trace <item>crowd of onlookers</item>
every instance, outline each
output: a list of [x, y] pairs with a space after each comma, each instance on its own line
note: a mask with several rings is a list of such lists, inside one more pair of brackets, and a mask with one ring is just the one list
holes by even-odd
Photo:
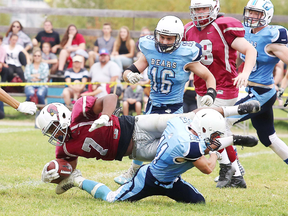
[[[135, 86], [123, 86], [121, 83], [122, 73], [125, 68], [132, 64], [140, 51], [136, 47], [135, 41], [131, 38], [129, 28], [125, 26], [121, 27], [116, 38], [111, 35], [112, 29], [109, 23], [103, 23], [103, 36], [98, 38], [95, 42], [93, 50], [89, 51], [87, 50], [85, 38], [78, 31], [76, 26], [72, 24], [68, 26], [61, 40], [59, 34], [53, 28], [52, 21], [46, 20], [44, 23], [44, 29], [37, 34], [32, 40], [28, 35], [24, 33], [23, 27], [19, 21], [13, 21], [3, 38], [0, 34], [0, 71], [2, 83], [11, 82], [21, 82], [34, 83], [23, 87], [18, 87], [4, 86], [3, 88], [8, 92], [21, 92], [26, 94], [26, 100], [35, 102], [38, 104], [45, 104], [45, 99], [47, 95], [49, 86], [45, 85], [40, 85], [37, 83], [58, 82], [66, 82], [62, 95], [67, 106], [71, 105], [80, 97], [86, 95], [101, 97], [110, 93], [115, 93], [124, 100], [123, 105], [125, 115], [128, 107], [134, 107], [138, 114], [142, 113], [143, 98], [146, 102], [149, 94], [147, 87]], [[150, 34], [149, 29], [143, 28], [140, 36]], [[149, 83], [148, 77], [146, 75], [142, 82], [143, 85]], [[87, 82], [90, 81], [97, 84], [82, 85], [82, 82]], [[115, 82], [119, 84], [111, 86], [110, 82]]]
[[[52, 22], [47, 19], [44, 23], [44, 29], [37, 34], [32, 40], [28, 35], [23, 32], [23, 27], [19, 21], [13, 21], [4, 37], [0, 35], [0, 66], [1, 82], [27, 82], [35, 84], [22, 87], [2, 87], [8, 92], [25, 92], [27, 101], [32, 101], [38, 104], [45, 104], [45, 99], [47, 95], [49, 86], [45, 85], [37, 85], [38, 83], [55, 82], [67, 82], [62, 94], [66, 105], [70, 106], [80, 97], [86, 95], [101, 97], [107, 94], [114, 93], [123, 100], [123, 114], [128, 116], [129, 110], [133, 110], [139, 115], [145, 107], [149, 96], [149, 87], [144, 85], [149, 83], [148, 75], [144, 73], [144, 77], [140, 84], [142, 85], [122, 85], [122, 72], [138, 58], [141, 52], [138, 48], [138, 41], [136, 42], [131, 38], [129, 28], [125, 26], [121, 27], [116, 38], [111, 36], [112, 28], [109, 23], [104, 23], [102, 30], [104, 35], [95, 41], [93, 50], [87, 51], [85, 38], [78, 31], [76, 26], [72, 24], [68, 26], [61, 40], [59, 34], [53, 30]], [[184, 112], [190, 111], [196, 108], [195, 92], [188, 88], [184, 95]], [[275, 69], [275, 81], [283, 79], [284, 73], [284, 64], [279, 63]], [[149, 35], [150, 33], [149, 28], [143, 27], [140, 36]], [[185, 86], [189, 87], [193, 87], [193, 76]], [[85, 85], [80, 83], [90, 81], [97, 84], [93, 84]], [[286, 82], [282, 81], [283, 85], [280, 89], [285, 88]], [[3, 109], [3, 104], [0, 104], [0, 109]], [[115, 81], [117, 85], [111, 85]]]

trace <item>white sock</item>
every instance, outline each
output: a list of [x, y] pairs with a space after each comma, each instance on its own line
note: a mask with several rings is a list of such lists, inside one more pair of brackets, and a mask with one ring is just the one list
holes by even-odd
[[233, 176], [241, 176], [240, 168], [239, 167], [237, 162], [237, 158], [232, 164], [232, 165], [235, 169], [235, 172]]
[[235, 115], [239, 115], [238, 110], [238, 106], [240, 105], [235, 105], [237, 106], [230, 106], [222, 107], [224, 113], [224, 117], [232, 116]]
[[227, 154], [226, 150], [225, 148], [221, 154], [222, 158], [221, 160], [218, 160], [219, 164], [229, 164], [230, 162], [229, 158]]
[[[228, 137], [218, 138], [216, 139], [221, 143], [221, 147], [218, 149], [220, 150], [225, 148], [231, 145], [233, 145], [233, 136], [226, 136]], [[226, 150], [225, 151], [226, 153]]]
[[270, 135], [269, 138], [271, 142], [271, 145], [269, 146], [282, 160], [287, 161], [288, 155], [288, 146], [279, 138], [278, 137], [275, 132], [274, 134]]

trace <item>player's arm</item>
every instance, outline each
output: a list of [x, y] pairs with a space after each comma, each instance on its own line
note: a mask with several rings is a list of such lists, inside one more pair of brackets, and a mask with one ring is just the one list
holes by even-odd
[[21, 103], [12, 97], [2, 89], [0, 87], [0, 101], [1, 101], [9, 105], [18, 111], [23, 113], [27, 113], [32, 115], [36, 113], [37, 108], [34, 102], [27, 102], [29, 101], [23, 102]]
[[206, 82], [207, 92], [205, 96], [201, 99], [201, 103], [202, 107], [204, 105], [211, 106], [215, 100], [216, 96], [217, 96], [216, 87], [216, 80], [212, 73], [208, 70], [208, 68], [203, 65], [199, 62], [192, 62], [187, 64], [186, 64], [184, 68], [186, 71], [190, 71], [192, 72], [201, 78]]
[[234, 83], [232, 83], [238, 87], [245, 86], [247, 86], [248, 82], [248, 79], [250, 74], [253, 69], [253, 68], [256, 63], [257, 52], [255, 48], [243, 37], [239, 37], [235, 38], [231, 45], [232, 48], [245, 55], [245, 61], [242, 73], [241, 73], [234, 79]]
[[101, 114], [100, 118], [94, 121], [89, 130], [89, 132], [91, 132], [98, 128], [99, 128], [108, 124], [110, 118], [116, 108], [117, 102], [117, 95], [113, 94], [110, 94], [103, 97], [97, 99], [93, 107], [93, 110], [95, 114]]
[[130, 83], [135, 84], [141, 80], [143, 78], [141, 74], [139, 73], [141, 73], [148, 67], [148, 63], [146, 57], [142, 54], [141, 54], [139, 59], [131, 65], [125, 70], [123, 74], [123, 78], [125, 81]]
[[192, 162], [195, 167], [199, 169], [202, 173], [206, 174], [210, 174], [214, 169], [216, 165], [217, 158], [216, 151], [215, 153], [211, 153], [209, 159], [202, 155], [199, 159], [193, 162]]
[[106, 115], [110, 117], [112, 117], [111, 116], [115, 109], [117, 104], [117, 95], [113, 94], [109, 94], [103, 97], [99, 98], [98, 97], [93, 107], [93, 111], [95, 114], [99, 114], [102, 113], [102, 115]]
[[266, 51], [270, 54], [274, 55], [284, 62], [284, 63], [288, 65], [288, 54], [287, 56], [288, 51], [288, 47], [283, 44], [277, 44], [279, 43], [275, 44], [277, 43], [273, 44], [269, 44], [266, 49]]
[[215, 78], [212, 73], [208, 70], [208, 68], [203, 65], [199, 62], [192, 62], [188, 64], [187, 64], [184, 69], [187, 71], [191, 71], [192, 72], [201, 78], [206, 82], [206, 85], [207, 89], [212, 88], [215, 90], [216, 90], [216, 82]]

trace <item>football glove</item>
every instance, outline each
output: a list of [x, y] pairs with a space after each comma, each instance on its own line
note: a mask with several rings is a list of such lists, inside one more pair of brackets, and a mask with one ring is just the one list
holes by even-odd
[[37, 108], [34, 102], [30, 102], [26, 101], [21, 103], [20, 102], [19, 108], [18, 106], [17, 111], [24, 113], [28, 113], [29, 114], [34, 115], [37, 109]]
[[201, 103], [201, 107], [205, 106], [203, 105], [210, 106], [213, 104], [213, 98], [209, 95], [204, 95], [201, 100], [200, 103]]
[[288, 98], [287, 98], [285, 103], [284, 106], [285, 108], [288, 104]]
[[91, 132], [98, 128], [102, 127], [103, 126], [108, 125], [109, 117], [108, 115], [101, 115], [100, 118], [94, 121], [89, 130], [89, 132]]
[[130, 72], [127, 74], [127, 78], [128, 80], [131, 84], [135, 84], [138, 83], [142, 78], [143, 80], [143, 76], [141, 74], [132, 72]]
[[281, 98], [283, 94], [285, 89], [281, 88], [279, 88], [279, 90], [277, 92], [277, 98], [280, 99]]
[[202, 98], [200, 102], [201, 106], [207, 105], [205, 106], [211, 106], [215, 100], [215, 99], [217, 95], [217, 94], [216, 90], [212, 88], [208, 88], [207, 91], [207, 92]]
[[49, 165], [49, 163], [45, 164], [45, 165], [42, 171], [42, 176], [41, 178], [44, 183], [49, 183], [54, 180], [60, 177], [60, 176], [56, 169], [52, 169], [48, 171], [47, 170], [47, 169]]

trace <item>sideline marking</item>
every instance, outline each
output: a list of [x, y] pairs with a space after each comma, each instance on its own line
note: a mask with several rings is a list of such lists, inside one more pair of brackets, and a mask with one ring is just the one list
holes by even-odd
[[7, 128], [5, 129], [0, 129], [0, 133], [7, 133], [22, 132], [36, 130], [33, 128], [25, 128], [27, 129], [19, 128]]
[[274, 154], [274, 151], [270, 150], [271, 151], [264, 151], [249, 153], [239, 154], [238, 156], [243, 158], [255, 156], [265, 154]]

